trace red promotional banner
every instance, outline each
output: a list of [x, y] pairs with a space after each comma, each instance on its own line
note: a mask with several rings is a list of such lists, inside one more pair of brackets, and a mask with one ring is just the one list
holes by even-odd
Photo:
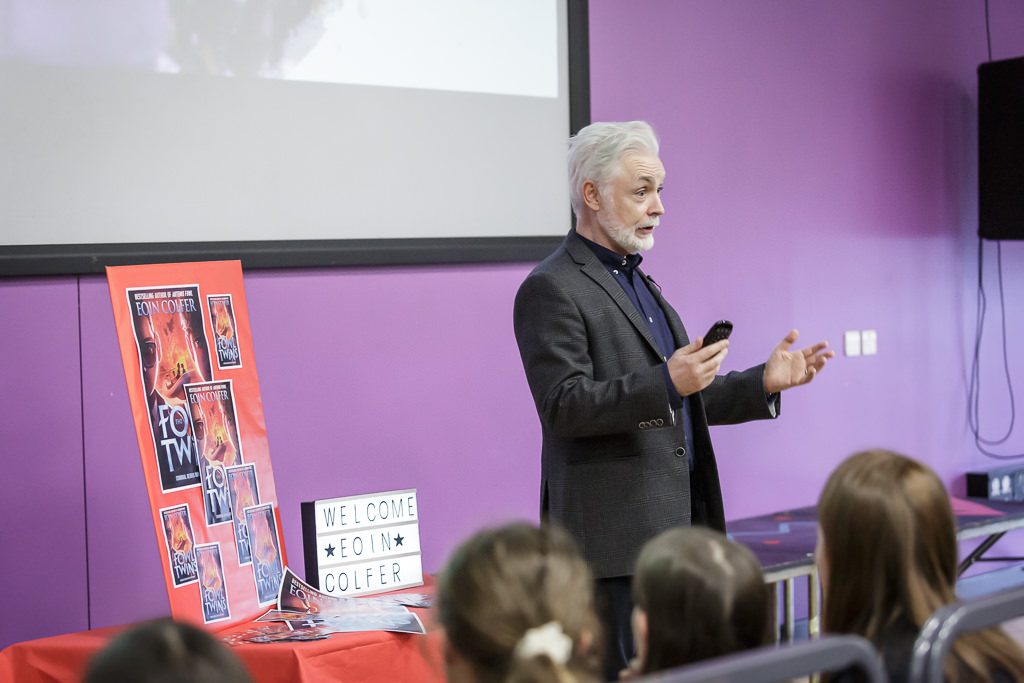
[[240, 265], [238, 261], [107, 267], [106, 271], [133, 417], [173, 617], [225, 627], [253, 620], [276, 602], [286, 560]]

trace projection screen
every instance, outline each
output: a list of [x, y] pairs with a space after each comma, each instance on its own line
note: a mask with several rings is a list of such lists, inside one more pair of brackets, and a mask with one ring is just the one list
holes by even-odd
[[515, 260], [540, 258], [568, 228], [570, 217], [564, 158], [566, 136], [589, 119], [585, 0], [0, 0], [0, 273], [7, 275], [101, 271], [108, 264], [240, 257], [248, 268]]

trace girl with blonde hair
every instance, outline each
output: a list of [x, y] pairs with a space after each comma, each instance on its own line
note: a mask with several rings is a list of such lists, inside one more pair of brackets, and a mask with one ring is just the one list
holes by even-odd
[[446, 633], [445, 656], [448, 680], [453, 683], [523, 683], [527, 682], [582, 683], [595, 680], [600, 660], [594, 646], [599, 642], [598, 623], [594, 609], [593, 580], [589, 569], [574, 543], [563, 530], [547, 526], [539, 528], [525, 523], [515, 523], [478, 533], [456, 549], [438, 584], [438, 618]]

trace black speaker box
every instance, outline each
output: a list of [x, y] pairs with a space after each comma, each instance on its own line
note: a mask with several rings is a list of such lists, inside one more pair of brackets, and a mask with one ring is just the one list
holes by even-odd
[[982, 63], [978, 68], [979, 99], [978, 110], [979, 132], [979, 236], [986, 239], [1003, 240], [1024, 240], [1024, 57]]
[[967, 496], [973, 497], [1007, 501], [1024, 501], [1024, 465], [1015, 465], [998, 468], [985, 472], [970, 472], [966, 474], [967, 486]]

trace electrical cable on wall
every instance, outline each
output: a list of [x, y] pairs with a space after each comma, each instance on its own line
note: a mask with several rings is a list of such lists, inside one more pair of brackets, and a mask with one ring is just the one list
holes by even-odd
[[984, 288], [983, 276], [984, 272], [984, 241], [979, 237], [978, 258], [977, 321], [968, 397], [968, 422], [978, 450], [987, 456], [995, 459], [1006, 460], [1024, 457], [1024, 453], [1010, 454], [996, 454], [985, 447], [1003, 444], [1010, 438], [1014, 431], [1016, 418], [1015, 397], [1009, 365], [1008, 348], [1006, 330], [1006, 314], [1002, 271], [1001, 242], [997, 242], [997, 277], [999, 288], [999, 297], [1003, 364], [1010, 405], [1010, 422], [1004, 435], [996, 439], [988, 439], [981, 436], [980, 415], [980, 395], [981, 391], [980, 370], [980, 351], [987, 308], [987, 299]]

